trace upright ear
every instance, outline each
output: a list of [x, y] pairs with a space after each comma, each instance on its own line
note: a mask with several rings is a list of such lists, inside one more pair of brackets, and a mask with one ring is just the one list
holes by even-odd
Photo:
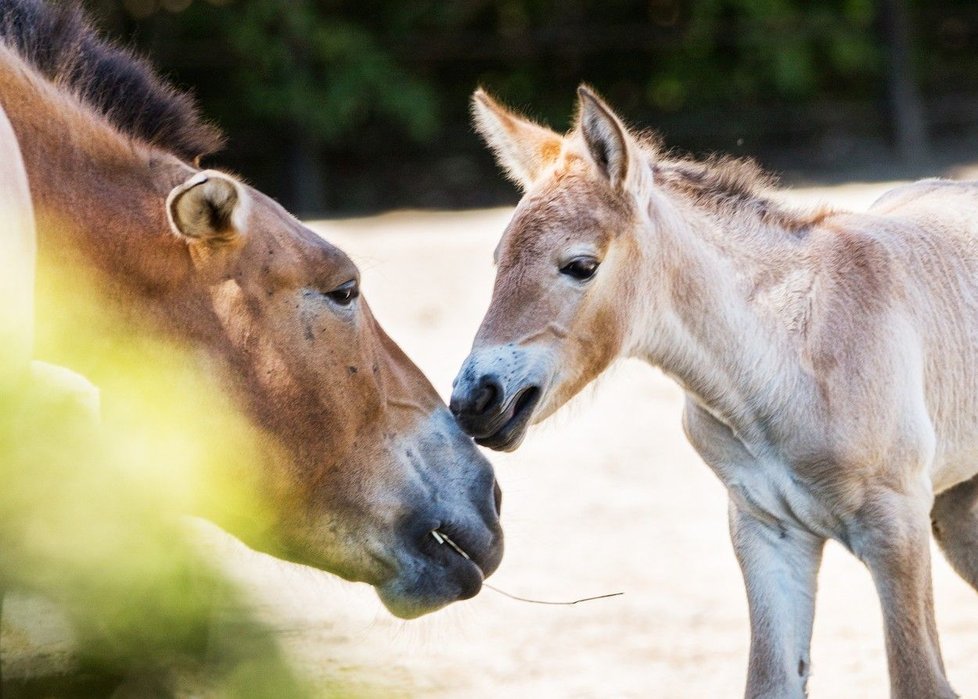
[[480, 88], [472, 96], [472, 111], [475, 128], [493, 151], [499, 164], [516, 184], [525, 189], [536, 180], [546, 167], [554, 163], [560, 154], [563, 138], [549, 129], [538, 125], [504, 108]]
[[172, 230], [179, 235], [195, 241], [217, 244], [230, 242], [244, 233], [248, 201], [247, 195], [242, 186], [230, 177], [218, 172], [207, 170], [198, 173], [172, 190], [167, 198], [166, 204], [168, 217]]
[[579, 102], [579, 128], [592, 159], [599, 171], [607, 177], [614, 188], [619, 189], [624, 188], [631, 180], [636, 182], [640, 180], [640, 170], [637, 156], [638, 146], [621, 121], [599, 96], [587, 87], [583, 85], [578, 88]]

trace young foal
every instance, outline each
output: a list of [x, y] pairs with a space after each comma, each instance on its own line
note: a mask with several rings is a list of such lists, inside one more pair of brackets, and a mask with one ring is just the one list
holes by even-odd
[[[219, 376], [263, 437], [262, 483], [276, 515], [277, 554], [373, 585], [393, 613], [410, 618], [477, 593], [502, 556], [497, 489], [491, 467], [460, 429], [423, 375], [383, 332], [358, 290], [358, 270], [341, 251], [325, 242], [271, 200], [228, 174], [193, 167], [186, 162], [215, 144], [214, 130], [202, 123], [187, 99], [159, 81], [145, 65], [97, 38], [73, 7], [49, 6], [35, 0], [0, 0], [0, 110], [8, 116], [22, 153], [37, 221], [39, 269], [76, 274], [79, 265], [94, 275], [105, 302], [113, 304], [131, 320], [195, 350]], [[431, 531], [445, 531], [465, 545], [473, 560], [463, 559], [435, 543]]]
[[690, 441], [729, 489], [731, 538], [745, 578], [752, 629], [747, 689], [749, 697], [799, 697], [805, 695], [817, 573], [825, 539], [837, 539], [869, 567], [881, 600], [893, 697], [949, 697], [933, 613], [929, 553], [929, 522], [953, 567], [973, 585], [978, 585], [978, 369], [978, 184], [926, 181], [889, 192], [864, 215], [822, 210], [790, 212], [764, 196], [765, 178], [752, 164], [719, 159], [704, 163], [666, 158], [655, 142], [633, 135], [598, 97], [581, 87], [577, 127], [564, 137], [505, 110], [480, 90], [473, 96], [476, 126], [524, 195], [495, 252], [498, 269], [492, 302], [455, 384], [451, 406], [464, 430], [492, 449], [515, 450], [530, 423], [543, 420], [619, 357], [639, 357], [660, 368], [687, 392], [683, 425]]

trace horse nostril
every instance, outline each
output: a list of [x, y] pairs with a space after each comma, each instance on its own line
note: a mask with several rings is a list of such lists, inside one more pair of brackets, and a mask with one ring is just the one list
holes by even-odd
[[484, 413], [497, 402], [497, 398], [500, 393], [495, 384], [490, 380], [485, 380], [474, 397], [473, 404], [473, 412], [480, 415]]
[[475, 437], [486, 436], [482, 433], [502, 411], [505, 395], [503, 385], [498, 377], [489, 374], [472, 381], [462, 380], [458, 389], [455, 390], [449, 403], [449, 408], [463, 430], [468, 434]]
[[496, 513], [497, 517], [501, 515], [502, 493], [501, 489], [497, 481], [494, 480], [493, 485], [493, 495]]

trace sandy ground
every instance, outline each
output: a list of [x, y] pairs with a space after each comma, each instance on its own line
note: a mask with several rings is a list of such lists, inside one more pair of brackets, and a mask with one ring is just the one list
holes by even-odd
[[[517, 454], [491, 454], [503, 487], [508, 554], [492, 582], [516, 594], [558, 600], [622, 591], [624, 596], [568, 607], [538, 606], [512, 601], [487, 590], [474, 599], [418, 621], [401, 622], [388, 616], [370, 589], [250, 552], [232, 539], [215, 533], [212, 543], [251, 595], [259, 614], [273, 626], [298, 666], [324, 688], [338, 681], [376, 689], [379, 696], [432, 697], [733, 697], [742, 695], [748, 644], [748, 624], [741, 578], [727, 539], [725, 490], [687, 444], [680, 429], [681, 392], [658, 372], [639, 363], [623, 363], [545, 426], [534, 428]], [[493, 273], [490, 255], [509, 216], [508, 209], [463, 213], [401, 213], [360, 220], [313, 224], [329, 239], [348, 251], [362, 269], [366, 296], [381, 322], [446, 396], [488, 302]], [[822, 569], [814, 635], [812, 698], [885, 697], [888, 690], [879, 607], [867, 571], [838, 545], [829, 544]], [[978, 697], [978, 595], [958, 579], [935, 550], [934, 578], [938, 620], [950, 679], [964, 697]], [[794, 192], [794, 198], [862, 209], [884, 188], [876, 184]]]

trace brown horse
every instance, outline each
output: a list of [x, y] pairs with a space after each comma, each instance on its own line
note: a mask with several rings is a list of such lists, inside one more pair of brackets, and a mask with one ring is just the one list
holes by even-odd
[[[263, 481], [276, 513], [277, 554], [374, 586], [385, 604], [398, 616], [413, 617], [476, 594], [501, 560], [502, 541], [498, 518], [499, 494], [490, 465], [457, 426], [428, 381], [382, 330], [359, 291], [358, 271], [348, 257], [310, 231], [270, 199], [230, 175], [212, 170], [201, 171], [187, 163], [216, 145], [216, 132], [200, 120], [187, 97], [160, 82], [145, 64], [94, 36], [76, 9], [50, 6], [31, 0], [4, 0], [0, 5], [0, 106], [13, 127], [24, 161], [37, 220], [39, 269], [78, 263], [92, 271], [107, 302], [126, 311], [128, 317], [194, 349], [217, 373], [264, 438]], [[431, 531], [446, 531], [472, 554], [471, 562], [436, 544]]]
[[692, 444], [729, 490], [731, 540], [744, 574], [752, 630], [747, 687], [749, 697], [802, 697], [810, 670], [809, 650], [818, 569], [825, 540], [838, 540], [869, 567], [881, 601], [893, 697], [953, 697], [944, 670], [933, 612], [929, 550], [930, 526], [953, 567], [973, 586], [978, 587], [978, 276], [978, 183], [925, 181], [886, 193], [867, 213], [787, 210], [766, 192], [770, 181], [750, 162], [715, 159], [706, 163], [668, 157], [653, 139], [635, 136], [594, 92], [581, 87], [579, 117], [573, 131], [564, 137], [506, 110], [480, 91], [473, 98], [477, 127], [525, 193], [496, 251], [498, 270], [490, 306], [456, 382], [451, 405], [465, 430], [493, 449], [516, 449], [531, 422], [543, 420], [620, 357], [636, 357], [660, 368], [683, 388], [687, 397], [683, 425]]

